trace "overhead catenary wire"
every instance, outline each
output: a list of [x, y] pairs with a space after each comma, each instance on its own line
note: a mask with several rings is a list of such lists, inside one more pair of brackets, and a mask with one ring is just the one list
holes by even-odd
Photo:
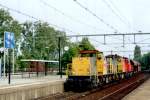
[[125, 20], [126, 20], [126, 21], [128, 24], [129, 26], [130, 24], [128, 20], [121, 12], [111, 0], [109, 0], [110, 4], [115, 8], [121, 17]]
[[[40, 21], [40, 19], [33, 16], [25, 13], [21, 11], [11, 8], [8, 7], [2, 4], [0, 4], [0, 6], [8, 9], [12, 11], [20, 14], [28, 17], [34, 19], [38, 21]], [[73, 33], [76, 33], [72, 31], [72, 30], [64, 28], [54, 24], [50, 23], [50, 25], [56, 26], [58, 28], [64, 29], [69, 31]], [[145, 33], [138, 33], [140, 34], [136, 34], [136, 35], [143, 34]], [[112, 33], [111, 35], [113, 35]], [[124, 35], [126, 35], [125, 33]], [[76, 37], [78, 37], [77, 35]], [[133, 32], [133, 34], [134, 34], [134, 33]], [[149, 34], [149, 33], [148, 32], [148, 34]], [[109, 35], [109, 34], [108, 33], [108, 35]], [[115, 33], [115, 35], [116, 35], [116, 34]]]
[[67, 37], [85, 37], [89, 36], [87, 37], [100, 36], [105, 36], [103, 35], [108, 36], [117, 36], [121, 35], [119, 36], [126, 35], [130, 35], [128, 36], [135, 35], [150, 35], [150, 33], [121, 33], [117, 34], [115, 33], [113, 34], [87, 34], [73, 35], [67, 35]]
[[[130, 53], [130, 52], [133, 52], [134, 50], [119, 50], [119, 47], [112, 47], [117, 50], [103, 50], [103, 52], [109, 52], [112, 53], [113, 51], [114, 53], [119, 53], [120, 52], [120, 53], [122, 52], [122, 53]], [[105, 45], [102, 43], [94, 39], [89, 38], [91, 41], [94, 41], [98, 43], [96, 46], [96, 47], [99, 47], [101, 43], [101, 45]], [[149, 52], [150, 50], [142, 50], [142, 52]], [[132, 43], [127, 43], [127, 44], [132, 44]], [[117, 44], [121, 44], [121, 43], [117, 43]], [[111, 43], [111, 46], [113, 43]], [[114, 43], [116, 45], [116, 43]], [[109, 45], [108, 43], [107, 45]], [[149, 43], [150, 44], [150, 43]], [[118, 49], [118, 50], [117, 49]]]
[[[106, 40], [105, 41], [104, 39], [104, 43], [102, 43], [94, 39], [90, 38], [88, 38], [94, 41], [101, 43], [99, 44], [107, 45]], [[108, 45], [117, 44], [123, 44], [121, 43], [108, 43]], [[121, 41], [120, 40], [122, 41], [122, 39], [118, 38], [114, 38], [113, 39]], [[108, 37], [113, 38], [111, 37], [111, 36], [107, 36]], [[106, 38], [106, 37], [105, 35], [105, 40]]]
[[[108, 44], [102, 43], [100, 42], [95, 39], [89, 38], [90, 40], [98, 43], [97, 47], [101, 46], [100, 45], [100, 44], [104, 46]], [[115, 49], [116, 49], [116, 48], [115, 47]]]
[[[120, 16], [125, 20], [126, 20], [127, 24], [128, 22], [129, 28], [131, 28], [131, 24], [129, 20], [125, 17], [117, 7], [112, 1], [113, 0], [108, 0], [112, 6], [116, 9]], [[140, 31], [138, 30], [133, 27], [132, 26], [133, 30], [135, 30], [136, 32]]]
[[118, 32], [118, 30], [108, 23], [106, 22], [101, 18], [89, 9], [80, 3], [76, 0], [72, 0], [75, 2], [77, 3], [75, 4], [77, 4], [82, 8], [88, 12], [95, 17], [101, 22], [111, 29], [112, 29], [116, 32]]
[[[15, 12], [24, 16], [28, 17], [37, 21], [44, 21], [42, 20], [41, 19], [28, 14], [18, 10], [8, 7], [2, 4], [0, 4], [0, 6], [9, 10]], [[76, 32], [75, 32], [69, 29], [59, 26], [55, 24], [53, 24], [49, 22], [48, 24], [52, 26], [57, 27], [59, 29], [65, 30], [72, 33], [78, 33]]]
[[120, 21], [124, 23], [124, 24], [128, 26], [127, 22], [123, 19], [120, 17], [121, 16], [117, 14], [113, 9], [109, 3], [105, 0], [101, 0], [102, 2], [106, 4], [106, 5], [111, 11], [114, 15], [118, 17]]
[[[103, 52], [106, 52], [113, 53], [111, 52], [120, 53], [118, 52], [122, 53], [120, 52], [124, 53], [133, 52], [133, 50], [119, 50], [119, 46], [117, 47], [112, 47], [116, 50], [103, 50]], [[102, 46], [103, 44], [104, 46], [104, 44], [94, 39], [88, 38], [92, 41], [94, 41], [98, 43], [96, 46], [97, 47], [99, 47], [101, 43]], [[142, 52], [146, 52], [148, 51], [144, 51]], [[121, 44], [121, 43], [120, 42], [120, 44]], [[121, 47], [122, 47], [122, 46], [121, 45]]]
[[[106, 0], [102, 0], [107, 5], [108, 8], [110, 8], [110, 10], [125, 24], [130, 28], [130, 24], [128, 20], [126, 20], [126, 17], [123, 16], [118, 8], [114, 5], [114, 3], [110, 0], [109, 1], [111, 5], [109, 5], [109, 3]], [[119, 15], [112, 9], [112, 7], [110, 6], [113, 5], [113, 7], [118, 11]], [[128, 40], [131, 41], [129, 37]], [[120, 16], [122, 16], [120, 17]], [[122, 19], [123, 18], [123, 19]], [[125, 20], [124, 19], [125, 19]], [[126, 20], [126, 21], [125, 20]]]
[[82, 21], [72, 17], [72, 16], [69, 15], [55, 7], [51, 5], [45, 1], [43, 0], [39, 0], [42, 4], [54, 10], [59, 13], [63, 16], [71, 20], [80, 24], [88, 26], [93, 29], [100, 31], [105, 30], [103, 31], [107, 31], [108, 30], [101, 29], [91, 25]]
[[[112, 6], [118, 13], [122, 18], [124, 20], [127, 22], [129, 29], [133, 29], [137, 32], [138, 32], [138, 30], [132, 27], [133, 28], [131, 28], [131, 24], [129, 20], [124, 16], [118, 8], [112, 1], [113, 0], [108, 0], [108, 1]], [[104, 0], [103, 0], [101, 1], [106, 1]]]
[[150, 38], [146, 38], [146, 39], [141, 40], [136, 43], [141, 43], [142, 42], [150, 39]]

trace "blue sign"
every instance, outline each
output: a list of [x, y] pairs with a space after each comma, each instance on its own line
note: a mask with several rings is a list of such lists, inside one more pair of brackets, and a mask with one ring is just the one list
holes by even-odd
[[4, 40], [5, 44], [5, 48], [14, 48], [15, 46], [14, 33], [8, 32], [4, 32], [4, 36], [5, 42]]

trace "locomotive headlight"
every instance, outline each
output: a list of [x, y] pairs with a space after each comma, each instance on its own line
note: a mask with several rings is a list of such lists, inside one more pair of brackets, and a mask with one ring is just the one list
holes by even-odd
[[74, 70], [73, 72], [72, 70], [72, 74], [75, 74]]
[[89, 75], [90, 73], [90, 71], [88, 67], [86, 70]]

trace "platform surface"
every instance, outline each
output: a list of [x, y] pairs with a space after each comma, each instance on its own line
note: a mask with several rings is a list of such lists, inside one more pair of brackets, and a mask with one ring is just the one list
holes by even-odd
[[146, 81], [141, 85], [130, 93], [121, 100], [150, 100], [150, 79], [149, 79]]
[[27, 77], [29, 76], [27, 75], [23, 77], [20, 75], [12, 75], [11, 78], [11, 84], [8, 84], [8, 77], [0, 77], [0, 88], [5, 87], [17, 85], [30, 84], [40, 82], [53, 81], [51, 82], [60, 81], [65, 81], [66, 77], [67, 76], [62, 76], [62, 78], [60, 78], [60, 75], [50, 75], [44, 76], [44, 75], [36, 77], [36, 76]]

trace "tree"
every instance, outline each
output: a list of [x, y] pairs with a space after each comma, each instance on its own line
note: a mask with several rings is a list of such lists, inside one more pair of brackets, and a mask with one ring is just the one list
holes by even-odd
[[15, 20], [11, 17], [9, 12], [3, 9], [0, 9], [0, 36], [2, 41], [0, 45], [2, 47], [3, 46], [3, 42], [4, 38], [2, 37], [4, 37], [4, 33], [5, 31], [12, 32], [15, 34], [16, 42], [18, 38], [18, 37], [20, 34], [22, 30], [21, 26], [18, 21]]
[[56, 60], [58, 59], [58, 36], [61, 37], [61, 48], [63, 48], [66, 43], [67, 45], [67, 42], [66, 33], [61, 31], [56, 30], [52, 27], [50, 27], [48, 23], [44, 22], [45, 23], [40, 22], [36, 22], [35, 25], [35, 45], [36, 43], [35, 48], [39, 51], [35, 51], [40, 53], [38, 54], [41, 54], [41, 58], [45, 57], [43, 58], [47, 59]]
[[21, 49], [23, 54], [26, 59], [44, 59], [57, 60], [58, 58], [58, 36], [62, 37], [61, 38], [61, 49], [65, 45], [67, 40], [65, 36], [65, 32], [58, 31], [56, 30], [52, 27], [50, 27], [48, 23], [44, 22], [43, 22], [38, 21], [33, 23], [31, 22], [26, 22], [23, 24], [23, 28], [24, 40], [22, 43], [22, 49]]
[[88, 39], [89, 38], [83, 38], [79, 45], [81, 51], [82, 50], [95, 50], [94, 46], [92, 45]]
[[148, 69], [150, 69], [150, 52], [148, 53], [143, 55], [140, 60], [141, 66], [143, 70]]
[[0, 9], [0, 37], [3, 37], [4, 35], [4, 31], [8, 31], [10, 24], [13, 20], [14, 19], [10, 16], [9, 12], [3, 9]]
[[136, 45], [135, 47], [134, 54], [134, 60], [139, 61], [140, 61], [141, 57], [141, 51], [140, 46]]

